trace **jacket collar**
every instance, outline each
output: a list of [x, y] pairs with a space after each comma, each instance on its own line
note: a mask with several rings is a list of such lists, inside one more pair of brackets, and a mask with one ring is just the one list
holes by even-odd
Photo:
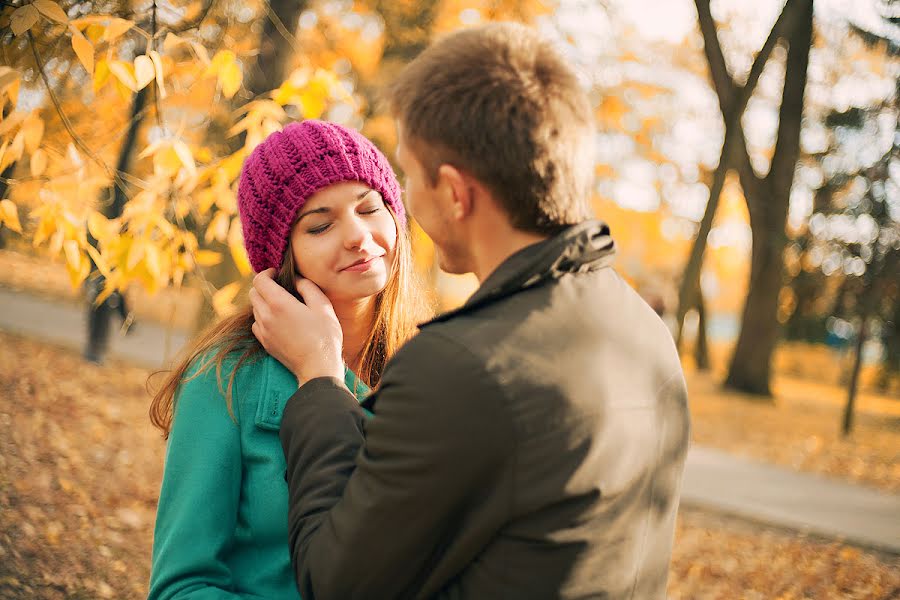
[[607, 225], [597, 220], [590, 220], [568, 227], [551, 238], [525, 247], [507, 258], [482, 284], [463, 306], [442, 314], [418, 327], [422, 328], [430, 324], [444, 321], [550, 280], [558, 279], [567, 274], [588, 272], [611, 266], [615, 255], [615, 245]]

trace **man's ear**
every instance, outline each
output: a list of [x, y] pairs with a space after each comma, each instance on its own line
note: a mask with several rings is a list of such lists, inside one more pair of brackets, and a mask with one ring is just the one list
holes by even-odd
[[467, 177], [463, 173], [453, 166], [448, 164], [444, 164], [439, 167], [437, 185], [448, 197], [450, 209], [448, 214], [456, 220], [460, 220], [471, 214], [474, 207], [474, 192]]

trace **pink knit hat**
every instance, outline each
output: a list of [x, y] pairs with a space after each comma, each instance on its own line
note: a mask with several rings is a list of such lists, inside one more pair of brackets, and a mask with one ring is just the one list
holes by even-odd
[[355, 131], [334, 123], [314, 120], [288, 124], [282, 131], [272, 133], [254, 149], [243, 165], [238, 190], [238, 207], [246, 249], [252, 266], [256, 272], [279, 267], [287, 248], [292, 225], [300, 208], [316, 192], [338, 182], [357, 181], [367, 184], [380, 193], [386, 204], [396, 216], [400, 226], [405, 226], [406, 218], [400, 195], [400, 185], [387, 159], [371, 141]]

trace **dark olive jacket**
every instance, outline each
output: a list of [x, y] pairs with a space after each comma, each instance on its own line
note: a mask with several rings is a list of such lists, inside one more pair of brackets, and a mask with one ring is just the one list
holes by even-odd
[[591, 220], [510, 256], [463, 307], [434, 319], [388, 363], [379, 390], [367, 400], [376, 417], [367, 422], [359, 404], [340, 381], [322, 377], [304, 384], [287, 403], [280, 432], [287, 465], [290, 546], [300, 592], [305, 600], [423, 598], [514, 600], [556, 598], [663, 599], [689, 432], [685, 382], [671, 335], [657, 315], [611, 268], [615, 248], [605, 224]]

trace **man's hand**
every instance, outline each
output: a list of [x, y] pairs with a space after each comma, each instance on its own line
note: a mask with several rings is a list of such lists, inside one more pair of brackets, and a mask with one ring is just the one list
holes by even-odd
[[343, 381], [344, 371], [342, 356], [342, 331], [330, 301], [316, 285], [307, 279], [298, 279], [296, 287], [305, 304], [300, 302], [273, 280], [275, 269], [268, 269], [255, 276], [250, 296], [254, 317], [252, 332], [269, 354], [278, 360], [296, 376], [300, 385], [316, 377], [335, 377]]

